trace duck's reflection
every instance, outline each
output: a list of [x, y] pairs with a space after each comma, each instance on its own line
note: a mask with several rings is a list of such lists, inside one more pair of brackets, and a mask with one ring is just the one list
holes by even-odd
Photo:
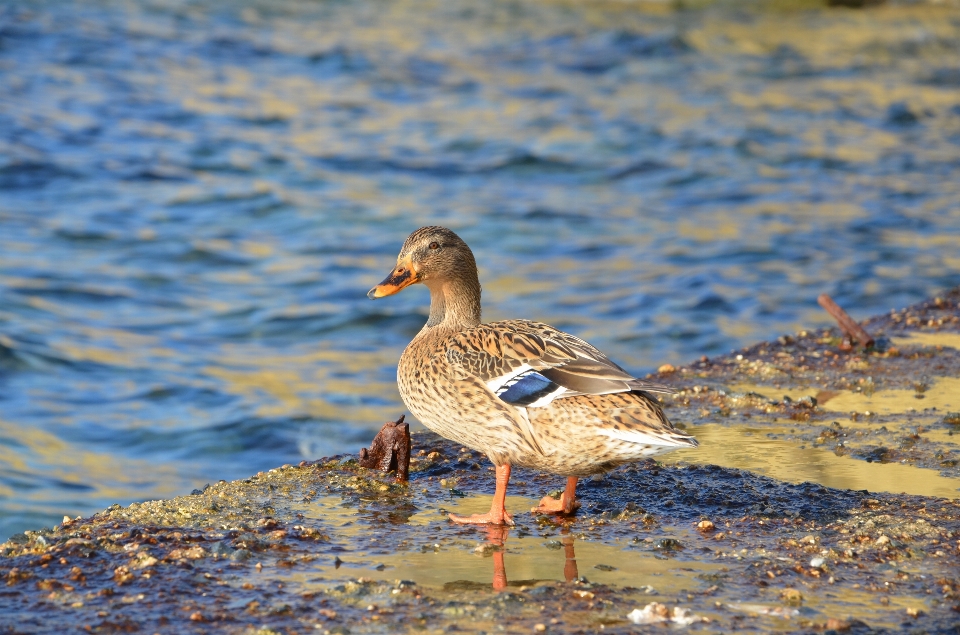
[[[495, 547], [492, 554], [494, 566], [492, 588], [498, 592], [507, 588], [508, 582], [505, 563], [506, 542], [510, 531], [510, 527], [500, 526], [487, 526], [486, 531], [486, 537], [487, 543]], [[563, 569], [564, 579], [568, 582], [576, 580], [579, 576], [574, 546], [574, 537], [567, 534], [568, 530], [564, 529], [562, 532], [561, 543], [563, 547], [565, 560]]]

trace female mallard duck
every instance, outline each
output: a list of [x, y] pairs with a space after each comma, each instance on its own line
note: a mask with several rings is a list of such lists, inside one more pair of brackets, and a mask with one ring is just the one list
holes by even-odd
[[423, 283], [431, 290], [430, 319], [405, 350], [398, 365], [398, 387], [404, 403], [422, 424], [446, 438], [486, 454], [496, 467], [496, 491], [490, 512], [467, 517], [449, 516], [458, 523], [514, 524], [504, 505], [511, 467], [515, 464], [569, 477], [560, 501], [545, 496], [534, 512], [571, 514], [576, 508], [575, 490], [578, 477], [607, 471], [618, 465], [682, 447], [697, 447], [696, 439], [673, 428], [650, 393], [673, 393], [673, 389], [633, 377], [587, 342], [542, 323], [523, 320], [510, 320], [481, 324], [481, 289], [473, 253], [460, 237], [447, 228], [433, 226], [417, 229], [405, 240], [392, 273], [367, 294], [372, 299], [391, 295], [412, 284]]

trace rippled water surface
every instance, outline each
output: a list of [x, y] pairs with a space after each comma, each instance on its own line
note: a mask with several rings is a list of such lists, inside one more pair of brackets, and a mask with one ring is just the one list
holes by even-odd
[[829, 321], [814, 299], [827, 291], [860, 318], [911, 303], [958, 282], [960, 261], [960, 10], [946, 6], [890, 6], [868, 11], [724, 7], [676, 11], [663, 4], [536, 2], [0, 2], [0, 537], [117, 503], [161, 497], [301, 459], [355, 450], [403, 410], [394, 382], [395, 360], [427, 315], [425, 288], [373, 303], [364, 293], [388, 271], [406, 234], [422, 224], [449, 224], [471, 244], [480, 262], [487, 318], [524, 317], [544, 320], [588, 339], [638, 373]]

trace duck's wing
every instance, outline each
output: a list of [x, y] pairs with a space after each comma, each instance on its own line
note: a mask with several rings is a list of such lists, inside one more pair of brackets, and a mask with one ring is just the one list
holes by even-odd
[[511, 320], [479, 325], [460, 333], [448, 341], [446, 356], [451, 365], [459, 371], [480, 380], [503, 401], [519, 407], [541, 407], [558, 398], [580, 395], [599, 395], [633, 391], [674, 393], [672, 388], [633, 377], [596, 348], [583, 340], [542, 323], [518, 320]]

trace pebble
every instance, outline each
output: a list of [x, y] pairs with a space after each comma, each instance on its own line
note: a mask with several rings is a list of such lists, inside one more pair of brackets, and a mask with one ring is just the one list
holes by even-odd
[[792, 588], [786, 588], [782, 590], [780, 595], [782, 600], [787, 603], [796, 605], [802, 603], [803, 599], [804, 599], [802, 594], [799, 590]]
[[825, 558], [817, 556], [811, 559], [810, 564], [811, 568], [818, 568], [823, 566], [825, 562]]

